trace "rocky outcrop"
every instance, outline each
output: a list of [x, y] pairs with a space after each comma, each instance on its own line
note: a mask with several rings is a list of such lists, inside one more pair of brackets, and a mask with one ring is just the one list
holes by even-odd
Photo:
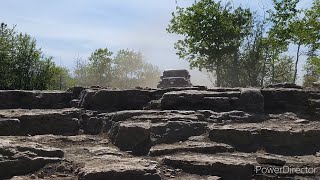
[[[7, 131], [6, 135], [35, 135], [44, 134], [73, 135], [78, 134], [80, 128], [78, 119], [79, 115], [79, 109], [50, 110], [27, 110], [20, 109], [16, 110], [0, 110], [0, 116], [7, 118], [14, 118], [20, 121], [14, 120], [8, 120], [4, 121], [0, 127], [9, 128], [15, 125], [14, 130], [12, 131]], [[16, 133], [17, 129], [19, 127], [20, 131]]]
[[269, 152], [279, 154], [301, 155], [302, 154], [313, 154], [320, 150], [320, 147], [317, 142], [320, 137], [320, 122], [308, 122], [290, 121], [289, 118], [286, 120], [273, 119], [260, 123], [244, 123], [238, 124], [218, 125], [214, 125], [210, 127], [209, 137], [212, 141], [226, 143], [231, 145], [235, 147], [238, 151], [253, 152], [259, 149], [263, 149]]
[[275, 89], [271, 88], [269, 89], [262, 89], [261, 92], [264, 97], [264, 101], [265, 111], [268, 112], [275, 112], [279, 113], [284, 112], [288, 112], [305, 113], [308, 109], [309, 105], [308, 102], [309, 96], [311, 92], [299, 89], [289, 89], [283, 88]]
[[32, 109], [53, 109], [66, 108], [70, 107], [69, 101], [70, 102], [72, 98], [72, 93], [68, 92], [58, 91], [33, 91], [13, 90], [0, 90], [0, 109], [13, 109], [17, 108]]
[[1, 140], [0, 143], [0, 179], [10, 178], [16, 175], [21, 175], [33, 172], [40, 169], [47, 164], [52, 163], [59, 162], [64, 155], [64, 153], [61, 149], [46, 147], [39, 144], [33, 143], [19, 143], [7, 140]]

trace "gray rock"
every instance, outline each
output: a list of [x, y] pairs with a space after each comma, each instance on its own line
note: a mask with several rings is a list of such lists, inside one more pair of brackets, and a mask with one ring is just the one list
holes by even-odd
[[185, 141], [185, 142], [170, 144], [161, 144], [153, 146], [150, 150], [149, 156], [159, 156], [163, 155], [174, 154], [180, 152], [193, 152], [211, 154], [219, 153], [224, 152], [231, 152], [235, 150], [232, 146], [225, 144], [217, 143], [213, 142], [189, 141]]
[[133, 122], [127, 121], [129, 122], [119, 122], [115, 124], [114, 125], [111, 129], [110, 133], [110, 137], [112, 141], [113, 144], [117, 146], [120, 150], [125, 151], [131, 151], [132, 154], [139, 155], [144, 155], [148, 154], [150, 147], [151, 149], [151, 145], [150, 132], [151, 132], [150, 123], [146, 122]]
[[21, 124], [19, 120], [17, 119], [0, 119], [0, 136], [1, 136], [18, 135], [20, 132], [20, 128]]
[[153, 123], [151, 129], [151, 140], [153, 144], [170, 143], [178, 142], [187, 140], [189, 137], [194, 136], [200, 135], [205, 133], [207, 128], [207, 123], [203, 122], [183, 121], [167, 121], [169, 122], [161, 123]]
[[[44, 110], [36, 109], [32, 110], [18, 109], [16, 110], [1, 110], [0, 115], [7, 118], [16, 118], [20, 120], [20, 130], [22, 131], [17, 134], [22, 135], [28, 135], [26, 134], [33, 135], [48, 134], [65, 135], [73, 135], [78, 134], [79, 130], [79, 120], [77, 119], [79, 116], [79, 109], [74, 109], [52, 110]], [[14, 132], [10, 135], [15, 135]]]
[[15, 90], [0, 90], [0, 109], [12, 109], [16, 108], [35, 109], [39, 108], [46, 109], [53, 109], [66, 108], [70, 107], [69, 102], [71, 101], [72, 93], [68, 92], [58, 91], [35, 91]]
[[0, 179], [6, 178], [10, 178], [14, 176], [20, 175], [24, 175], [36, 171], [40, 169], [47, 164], [59, 162], [64, 155], [64, 152], [60, 149], [43, 146], [39, 144], [33, 143], [20, 143], [12, 141], [4, 140], [0, 142], [0, 154], [2, 157], [0, 155]]
[[259, 113], [264, 112], [264, 96], [262, 95], [260, 90], [256, 89], [241, 89], [240, 102], [240, 109], [247, 112], [252, 112]]
[[79, 178], [81, 180], [95, 180], [99, 179], [126, 180], [138, 179], [145, 180], [160, 180], [161, 178], [160, 173], [158, 169], [158, 163], [153, 161], [137, 158], [126, 158], [117, 156], [107, 155], [101, 157], [90, 160], [86, 162], [84, 167], [80, 169]]
[[92, 90], [88, 89], [83, 91], [84, 95], [83, 95], [81, 100], [80, 101], [80, 106], [87, 109], [98, 110], [110, 111], [125, 110], [132, 110], [143, 109], [143, 107], [147, 106], [150, 101], [152, 100], [151, 96], [151, 92], [147, 90], [139, 90], [135, 89], [127, 90], [114, 90], [110, 89]]

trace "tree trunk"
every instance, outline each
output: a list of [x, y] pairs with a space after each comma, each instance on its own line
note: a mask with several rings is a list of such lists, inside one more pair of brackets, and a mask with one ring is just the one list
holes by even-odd
[[231, 74], [233, 74], [233, 77], [231, 78], [233, 78], [231, 86], [234, 87], [238, 87], [240, 86], [239, 79], [239, 51], [237, 47], [234, 53], [233, 71], [235, 71]]
[[297, 71], [299, 59], [300, 53], [300, 46], [302, 45], [298, 44], [297, 54], [296, 55], [295, 70], [293, 81], [294, 84], [296, 81], [297, 75]]
[[216, 66], [216, 77], [217, 75], [216, 85], [217, 87], [221, 87], [221, 66], [220, 57], [217, 61]]

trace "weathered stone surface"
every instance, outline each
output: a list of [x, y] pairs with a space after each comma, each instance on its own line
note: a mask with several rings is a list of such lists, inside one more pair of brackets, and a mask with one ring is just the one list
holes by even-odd
[[268, 88], [292, 88], [299, 89], [303, 89], [302, 86], [297, 85], [293, 83], [280, 83], [276, 84], [272, 84], [265, 87]]
[[203, 175], [212, 175], [219, 176], [227, 180], [237, 180], [250, 179], [253, 174], [254, 167], [251, 159], [241, 157], [231, 156], [210, 155], [198, 154], [178, 154], [176, 155], [163, 157], [162, 163], [176, 168], [180, 168], [184, 171], [189, 173]]
[[158, 163], [156, 162], [138, 158], [126, 158], [117, 156], [108, 155], [93, 159], [90, 161], [86, 162], [84, 167], [80, 169], [79, 178], [81, 180], [101, 180], [105, 179], [120, 180], [129, 180], [133, 179], [150, 180], [160, 180], [161, 178], [158, 168]]
[[81, 123], [85, 133], [92, 134], [98, 134], [102, 132], [108, 132], [113, 124], [116, 122], [129, 121], [133, 121], [137, 122], [142, 121], [149, 121], [152, 123], [164, 122], [173, 121], [204, 121], [203, 115], [194, 111], [165, 111], [143, 110], [128, 110], [124, 111], [121, 111], [109, 113], [105, 113], [97, 114], [97, 112], [87, 112], [82, 115], [81, 119]]
[[139, 90], [135, 89], [127, 90], [114, 90], [110, 89], [92, 90], [88, 89], [84, 91], [84, 94], [80, 102], [80, 106], [87, 109], [100, 110], [110, 111], [123, 110], [132, 110], [143, 109], [143, 107], [147, 106], [150, 101], [152, 100], [150, 91], [146, 90]]
[[16, 108], [35, 109], [39, 108], [46, 109], [54, 109], [65, 108], [70, 107], [69, 102], [71, 101], [72, 93], [68, 92], [58, 91], [34, 91], [14, 90], [0, 90], [0, 109], [12, 109]]
[[286, 161], [280, 158], [274, 157], [275, 156], [263, 155], [259, 155], [256, 157], [256, 161], [260, 164], [266, 164], [280, 166], [284, 166], [286, 163]]
[[161, 144], [153, 146], [150, 150], [149, 156], [156, 156], [172, 154], [182, 152], [195, 152], [200, 153], [213, 154], [223, 152], [231, 152], [235, 149], [231, 146], [226, 144], [211, 142], [191, 141], [185, 141], [185, 142], [170, 144]]
[[[320, 150], [320, 146], [317, 142], [320, 137], [320, 122], [311, 122], [306, 124], [302, 124], [289, 119], [272, 119], [265, 122], [259, 123], [247, 123], [223, 125], [214, 125], [210, 128], [209, 137], [212, 141], [230, 144], [238, 150], [243, 151], [254, 151], [261, 148], [265, 149], [268, 152], [283, 154], [293, 155], [300, 154], [313, 154]], [[287, 116], [282, 118], [288, 118]]]
[[151, 129], [151, 138], [152, 144], [171, 143], [188, 140], [186, 139], [190, 138], [188, 137], [200, 135], [205, 133], [207, 128], [207, 123], [203, 122], [185, 121], [167, 121], [169, 122], [161, 123], [153, 123]]
[[0, 136], [17, 135], [20, 133], [20, 126], [21, 124], [19, 120], [17, 119], [1, 119], [0, 117]]
[[[18, 134], [24, 135], [28, 134], [32, 135], [43, 134], [52, 134], [71, 135], [78, 134], [79, 128], [79, 122], [77, 118], [79, 117], [79, 109], [48, 110], [42, 110], [38, 109], [32, 110], [19, 109], [15, 110], [0, 110], [0, 116], [7, 118], [16, 118], [20, 120], [20, 126], [21, 132]], [[13, 131], [13, 133], [9, 135], [16, 135]]]
[[119, 122], [114, 124], [111, 129], [110, 133], [110, 137], [113, 143], [114, 144], [122, 150], [125, 151], [131, 151], [133, 155], [134, 154], [139, 155], [147, 155], [151, 146], [151, 141], [150, 136], [151, 130], [150, 123], [146, 122], [133, 122], [127, 121], [129, 122]]
[[39, 144], [33, 143], [18, 143], [13, 141], [7, 140], [0, 140], [0, 179], [6, 178], [10, 178], [16, 175], [22, 175], [36, 171], [43, 167], [44, 165], [61, 161], [62, 156], [63, 157], [64, 153], [61, 149], [46, 147]]
[[309, 91], [298, 89], [290, 89], [282, 88], [276, 89], [270, 88], [268, 89], [262, 89], [261, 92], [264, 97], [264, 101], [265, 111], [268, 112], [275, 112], [279, 113], [284, 112], [288, 112], [305, 113], [307, 110], [309, 105], [308, 100], [311, 91]]
[[236, 110], [232, 111], [224, 112], [216, 112], [209, 110], [200, 110], [196, 112], [203, 114], [203, 116], [207, 119], [205, 120], [209, 122], [220, 123], [232, 123], [237, 122], [241, 123], [260, 122], [264, 121], [270, 118], [269, 117], [269, 116], [265, 114], [260, 113], [256, 114], [250, 113], [245, 112]]
[[188, 90], [190, 91], [185, 91], [169, 92], [164, 94], [161, 101], [161, 109], [166, 110], [172, 109], [177, 110], [207, 110], [224, 111], [228, 111], [233, 109], [237, 109], [238, 103], [238, 99], [241, 93], [236, 91], [224, 92], [204, 91], [200, 91]]
[[240, 102], [240, 109], [247, 112], [252, 112], [259, 113], [264, 112], [264, 97], [261, 93], [261, 91], [257, 89], [241, 89]]

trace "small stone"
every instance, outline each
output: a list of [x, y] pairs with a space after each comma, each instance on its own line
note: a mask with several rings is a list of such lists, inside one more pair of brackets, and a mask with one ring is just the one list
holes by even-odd
[[62, 164], [61, 164], [57, 167], [57, 171], [60, 172], [64, 172], [65, 170], [65, 166]]
[[36, 177], [33, 173], [30, 177], [32, 179], [36, 179]]
[[165, 173], [164, 176], [169, 177], [172, 175], [169, 173]]
[[37, 178], [44, 179], [44, 172], [42, 171], [40, 171], [37, 176], [39, 177]]

